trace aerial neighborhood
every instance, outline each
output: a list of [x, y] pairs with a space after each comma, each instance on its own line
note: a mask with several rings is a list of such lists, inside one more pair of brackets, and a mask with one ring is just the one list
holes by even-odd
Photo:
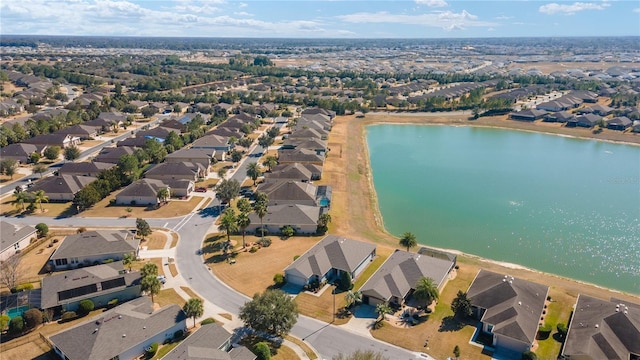
[[[640, 55], [620, 45], [587, 57], [580, 45], [563, 40], [548, 51], [533, 40], [523, 45], [489, 41], [483, 46], [435, 44], [361, 44], [361, 51], [339, 42], [332, 46], [252, 43], [241, 51], [235, 41], [207, 49], [169, 41], [167, 50], [152, 42], [120, 49], [116, 40], [81, 45], [62, 39], [13, 39], [1, 42], [0, 167], [1, 358], [94, 359], [270, 359], [329, 359], [362, 350], [378, 352], [390, 359], [640, 359], [640, 301], [638, 294], [618, 293], [541, 274], [545, 268], [534, 271], [501, 265], [453, 250], [432, 247], [409, 231], [397, 236], [378, 234], [385, 229], [379, 213], [367, 214], [378, 200], [359, 184], [372, 184], [366, 150], [357, 148], [348, 128], [383, 116], [446, 116], [442, 124], [490, 126], [640, 144]], [[364, 217], [374, 216], [377, 229], [359, 230]]]

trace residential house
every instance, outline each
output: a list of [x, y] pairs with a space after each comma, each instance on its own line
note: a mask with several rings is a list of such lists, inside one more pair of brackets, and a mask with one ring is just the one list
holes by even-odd
[[[277, 165], [272, 168], [272, 172], [265, 174], [265, 178], [271, 177], [278, 178], [281, 176], [281, 179], [288, 179], [286, 177], [288, 173], [298, 168], [301, 172], [303, 168], [311, 174], [310, 181], [321, 179], [322, 171], [323, 167], [319, 165], [298, 163], [292, 163], [286, 164]], [[304, 180], [292, 178], [291, 180], [305, 181]]]
[[228, 137], [221, 136], [213, 134], [208, 134], [210, 135], [206, 135], [192, 143], [191, 149], [198, 149], [215, 150], [215, 158], [220, 161], [224, 161], [227, 152], [229, 152], [231, 148]]
[[278, 160], [279, 164], [291, 164], [295, 163], [308, 164], [312, 164], [322, 166], [324, 162], [325, 156], [321, 154], [317, 154], [314, 150], [306, 149], [279, 149], [278, 152]]
[[130, 360], [140, 358], [148, 347], [153, 343], [161, 344], [172, 339], [177, 331], [185, 331], [187, 318], [179, 305], [171, 304], [155, 310], [149, 297], [141, 297], [118, 306], [84, 322], [54, 335], [49, 338], [57, 355], [66, 360], [102, 360], [107, 359]]
[[107, 305], [110, 300], [117, 299], [121, 303], [139, 297], [142, 293], [140, 284], [141, 276], [139, 271], [129, 272], [125, 270], [121, 261], [111, 263], [80, 268], [59, 274], [44, 277], [41, 282], [41, 309], [47, 309], [71, 311], [77, 311], [80, 301], [90, 299], [96, 307], [102, 307]]
[[326, 140], [322, 140], [318, 138], [288, 138], [290, 139], [285, 139], [280, 149], [307, 149], [315, 151], [319, 155], [325, 155], [328, 149], [327, 142]]
[[46, 146], [38, 146], [33, 144], [21, 143], [13, 143], [15, 144], [10, 144], [4, 147], [0, 148], [0, 157], [3, 159], [13, 159], [17, 161], [22, 164], [26, 164], [30, 162], [30, 155], [33, 153], [37, 153], [41, 155]]
[[334, 111], [321, 108], [308, 108], [304, 110], [303, 110], [301, 114], [304, 115], [320, 114], [328, 116], [331, 119], [335, 118], [336, 114], [336, 112]]
[[89, 231], [67, 236], [59, 246], [52, 254], [49, 259], [49, 264], [51, 264], [54, 270], [62, 270], [71, 269], [83, 266], [99, 265], [101, 263], [107, 261], [117, 261], [121, 260], [125, 254], [134, 253], [137, 257], [140, 241], [131, 232], [124, 230], [100, 230], [98, 231]]
[[534, 343], [538, 328], [542, 320], [542, 315], [549, 288], [543, 285], [510, 276], [492, 272], [481, 269], [467, 291], [468, 297], [472, 304], [473, 316], [481, 321], [480, 331], [492, 337], [492, 345], [497, 351], [514, 352], [518, 354], [529, 351]]
[[532, 109], [528, 109], [520, 111], [516, 112], [509, 113], [509, 117], [514, 120], [531, 121], [542, 119], [548, 112], [544, 110]]
[[0, 101], [0, 116], [8, 116], [18, 114], [24, 111], [24, 106], [15, 100], [13, 99], [5, 99], [7, 100]]
[[332, 281], [340, 278], [342, 272], [348, 272], [352, 279], [356, 278], [376, 256], [376, 248], [375, 244], [358, 241], [340, 237], [333, 235], [328, 235], [321, 240], [294, 261], [284, 270], [286, 281], [291, 284], [303, 286], [313, 282]]
[[15, 254], [26, 248], [30, 244], [31, 240], [37, 238], [37, 232], [34, 226], [26, 225], [22, 225], [14, 224], [0, 219], [0, 262], [4, 261]]
[[145, 172], [145, 177], [150, 179], [165, 180], [189, 180], [195, 182], [204, 177], [207, 169], [198, 163], [182, 162], [165, 162], [153, 166], [151, 169]]
[[214, 106], [214, 109], [219, 109], [224, 111], [228, 113], [227, 114], [231, 113], [232, 109], [233, 109], [233, 105], [225, 103], [219, 103]]
[[[150, 139], [148, 138], [136, 136], [135, 137], [131, 137], [118, 141], [116, 144], [117, 147], [141, 148], [145, 145], [145, 142]], [[164, 140], [162, 139], [153, 138], [152, 140], [155, 140], [161, 142]]]
[[280, 170], [275, 170], [275, 166], [271, 172], [264, 173], [265, 181], [283, 181], [290, 180], [304, 182], [311, 182], [313, 179], [311, 171], [301, 164], [297, 163], [283, 165]]
[[251, 223], [245, 231], [260, 233], [260, 228], [262, 223], [266, 233], [279, 234], [282, 227], [289, 225], [299, 234], [312, 234], [316, 232], [317, 228], [317, 224], [321, 211], [321, 207], [295, 204], [286, 204], [282, 205], [268, 206], [268, 212], [261, 220], [253, 211], [249, 216]]
[[71, 136], [75, 138], [79, 138], [81, 140], [88, 140], [92, 139], [97, 136], [100, 129], [100, 127], [95, 126], [91, 126], [84, 124], [77, 124], [72, 126], [61, 129], [55, 132], [55, 134], [63, 134]]
[[256, 360], [257, 356], [244, 346], [232, 346], [231, 338], [232, 334], [216, 323], [212, 324], [203, 325], [164, 356], [161, 360], [193, 360], [197, 359], [226, 360]]
[[580, 126], [581, 127], [591, 128], [595, 126], [601, 119], [601, 117], [591, 113], [579, 116], [573, 119], [569, 119], [567, 122], [567, 126], [570, 127]]
[[612, 113], [615, 109], [605, 105], [601, 105], [597, 104], [599, 105], [594, 105], [589, 107], [585, 107], [585, 108], [579, 110], [580, 113], [590, 113], [602, 116], [606, 116]]
[[90, 183], [96, 180], [96, 177], [90, 176], [83, 176], [62, 174], [64, 175], [46, 177], [34, 183], [30, 190], [32, 193], [41, 190], [48, 196], [50, 202], [65, 202], [72, 201], [76, 193]]
[[564, 111], [560, 111], [558, 112], [550, 113], [545, 116], [544, 119], [545, 122], [554, 122], [565, 123], [571, 119], [575, 118], [575, 115], [571, 113]]
[[188, 162], [201, 165], [205, 170], [204, 176], [208, 175], [211, 162], [215, 157], [216, 151], [211, 149], [193, 148], [184, 148], [175, 151], [165, 157], [165, 162], [171, 163], [182, 162]]
[[[106, 121], [107, 122], [112, 125], [116, 125], [119, 127], [121, 127], [127, 119], [127, 115], [119, 112], [102, 112], [98, 115], [97, 119]], [[85, 122], [86, 125], [90, 122]]]
[[124, 155], [133, 155], [135, 150], [133, 147], [125, 146], [119, 146], [115, 147], [103, 148], [97, 156], [93, 160], [94, 162], [107, 163], [117, 164], [120, 158]]
[[328, 138], [328, 131], [316, 129], [304, 128], [306, 129], [300, 129], [293, 132], [286, 137], [292, 139], [299, 138], [303, 138], [307, 139], [314, 138], [325, 140]]
[[424, 277], [430, 278], [441, 292], [456, 264], [455, 257], [444, 257], [430, 256], [434, 253], [426, 254], [413, 253], [400, 250], [396, 250], [364, 284], [360, 289], [363, 297], [363, 303], [375, 306], [379, 304], [389, 304], [402, 305], [410, 298], [419, 280]]
[[194, 189], [194, 182], [190, 180], [162, 180], [146, 178], [137, 180], [128, 186], [116, 195], [116, 205], [123, 205], [142, 206], [155, 205], [159, 203], [157, 196], [159, 190], [164, 188], [168, 189], [172, 197], [187, 197]]
[[60, 148], [64, 148], [77, 145], [81, 142], [79, 137], [66, 134], [53, 133], [51, 134], [44, 134], [38, 135], [29, 139], [25, 140], [24, 143], [31, 144], [41, 147], [48, 146], [59, 146]]
[[103, 170], [107, 170], [117, 166], [113, 163], [91, 162], [67, 162], [60, 167], [58, 171], [58, 175], [67, 175], [86, 176], [97, 177]]
[[606, 121], [607, 123], [607, 128], [614, 130], [618, 130], [623, 131], [632, 126], [632, 121], [628, 118], [624, 116], [619, 116], [621, 117], [615, 117]]
[[314, 206], [329, 207], [331, 200], [331, 187], [327, 186], [319, 187], [307, 182], [288, 180], [283, 181], [269, 181], [259, 184], [256, 191], [264, 193], [268, 196], [269, 201], [269, 205], [296, 204]]
[[163, 121], [160, 125], [162, 127], [168, 129], [172, 129], [177, 132], [182, 133], [187, 131], [187, 126], [176, 119], [168, 119]]
[[569, 325], [568, 331], [561, 354], [561, 358], [583, 360], [614, 359], [636, 360], [640, 358], [640, 304], [614, 299], [608, 301], [581, 294], [579, 294]]

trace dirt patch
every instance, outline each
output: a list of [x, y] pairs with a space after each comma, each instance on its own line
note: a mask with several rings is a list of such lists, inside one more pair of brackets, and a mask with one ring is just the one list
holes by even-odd
[[203, 300], [198, 296], [197, 296], [193, 290], [190, 287], [182, 286], [180, 288], [189, 295], [190, 298], [197, 298]]
[[146, 241], [141, 245], [147, 247], [147, 250], [156, 250], [163, 249], [167, 241], [167, 234], [163, 232], [155, 231], [146, 239]]
[[182, 200], [172, 199], [165, 205], [159, 208], [138, 206], [114, 205], [110, 205], [111, 200], [115, 198], [118, 193], [123, 190], [118, 190], [96, 204], [91, 208], [82, 212], [80, 216], [87, 217], [115, 217], [150, 218], [164, 218], [180, 216], [190, 213], [200, 202], [203, 198], [200, 196], [192, 196], [187, 200]]
[[172, 263], [168, 265], [170, 272], [172, 276], [172, 277], [176, 277], [178, 274], [177, 268], [175, 264], [173, 263]]

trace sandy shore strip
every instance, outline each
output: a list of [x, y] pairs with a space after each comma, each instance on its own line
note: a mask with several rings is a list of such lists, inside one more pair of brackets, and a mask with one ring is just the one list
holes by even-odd
[[[521, 130], [575, 137], [640, 145], [640, 134], [625, 133], [609, 130], [594, 135], [590, 129], [562, 127], [558, 124], [536, 122], [532, 123], [509, 120], [504, 116], [468, 121], [469, 114], [457, 112], [444, 114], [432, 113], [418, 114], [414, 113], [408, 114], [383, 113], [367, 114], [364, 119], [353, 116], [341, 116], [336, 118], [329, 139], [329, 153], [324, 167], [322, 183], [328, 183], [333, 185], [332, 217], [331, 232], [347, 237], [367, 241], [398, 248], [398, 239], [387, 232], [384, 228], [378, 205], [372, 177], [366, 138], [366, 126], [377, 124], [434, 124], [460, 126], [477, 126]], [[459, 262], [476, 265], [482, 268], [545, 284], [575, 298], [580, 293], [606, 299], [614, 297], [640, 303], [640, 294], [630, 294], [553, 274], [546, 273], [515, 264], [491, 260], [449, 249], [459, 255]]]

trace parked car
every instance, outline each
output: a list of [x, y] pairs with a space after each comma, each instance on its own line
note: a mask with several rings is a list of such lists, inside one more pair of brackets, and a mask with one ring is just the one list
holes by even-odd
[[204, 187], [198, 187], [197, 189], [196, 187], [194, 191], [197, 192], [205, 192], [208, 190]]
[[160, 282], [161, 284], [165, 284], [166, 282], [166, 277], [163, 275], [158, 275], [157, 278]]

